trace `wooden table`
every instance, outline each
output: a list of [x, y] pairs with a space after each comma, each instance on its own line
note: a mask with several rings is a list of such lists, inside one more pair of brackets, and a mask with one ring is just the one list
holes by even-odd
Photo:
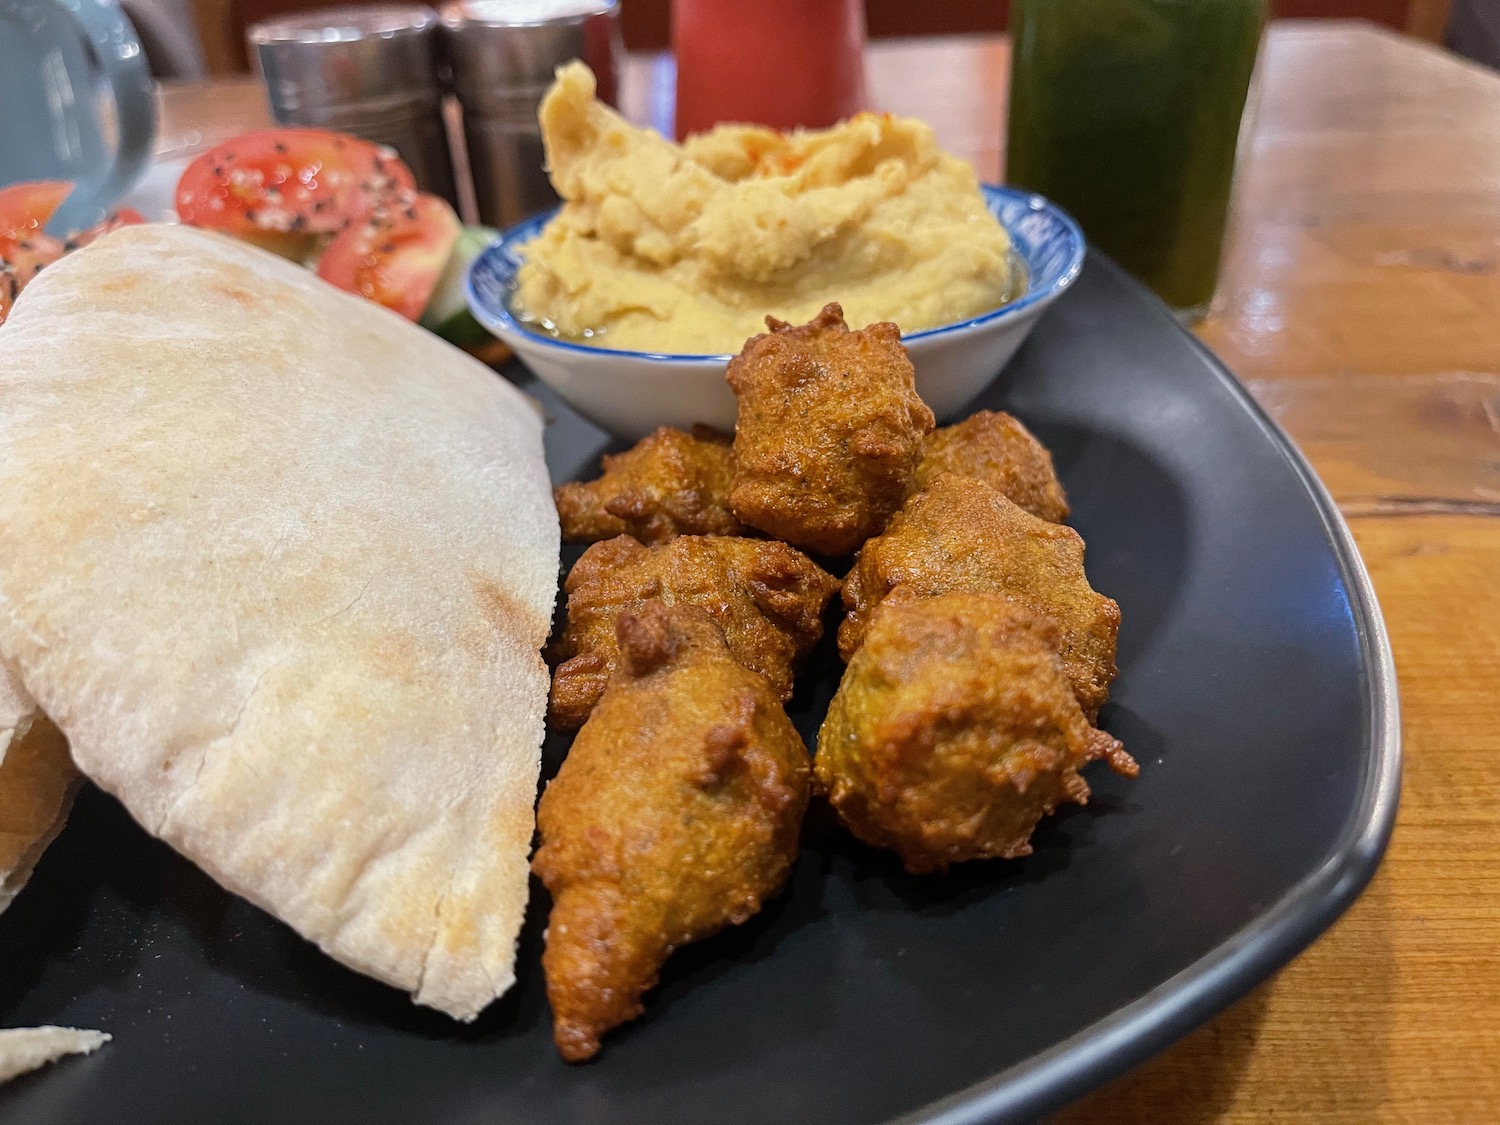
[[[1353, 526], [1376, 585], [1393, 640], [1402, 691], [1405, 781], [1400, 817], [1385, 864], [1362, 900], [1314, 947], [1268, 984], [1155, 1060], [1056, 1117], [1068, 1125], [1194, 1125], [1204, 1123], [1483, 1125], [1500, 1120], [1500, 599], [1500, 78], [1415, 41], [1350, 22], [1273, 25], [1262, 55], [1254, 126], [1240, 169], [1220, 299], [1198, 332], [1267, 404], [1311, 457]], [[1003, 38], [882, 42], [870, 48], [871, 87], [881, 107], [926, 118], [987, 180], [1000, 175], [1008, 50]], [[164, 92], [164, 147], [201, 143], [265, 120], [259, 90], [243, 81]], [[627, 109], [642, 119], [662, 99], [671, 70], [650, 58], [634, 60], [623, 91]]]
[[1500, 769], [1500, 77], [1421, 43], [1353, 23], [1274, 26], [1261, 62], [1258, 114], [1238, 182], [1220, 298], [1198, 333], [1254, 391], [1305, 450], [1348, 517], [1373, 579], [1392, 637], [1403, 707], [1404, 780], [1400, 815], [1385, 863], [1362, 900], [1312, 949], [1243, 1002], [1140, 1070], [1058, 1118], [1070, 1125], [1178, 1122], [1465, 1125], [1500, 1121]]

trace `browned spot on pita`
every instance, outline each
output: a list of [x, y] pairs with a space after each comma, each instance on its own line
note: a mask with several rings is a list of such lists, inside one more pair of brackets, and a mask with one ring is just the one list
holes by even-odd
[[96, 292], [109, 293], [130, 293], [139, 290], [144, 282], [141, 275], [132, 273], [119, 276], [99, 283], [96, 288]]
[[411, 636], [405, 633], [392, 633], [380, 637], [373, 650], [376, 665], [383, 674], [393, 679], [412, 682], [417, 678], [420, 655], [418, 647]]
[[504, 583], [491, 575], [470, 571], [467, 577], [480, 608], [481, 616], [501, 635], [528, 639], [540, 631], [543, 635], [547, 631], [545, 622], [539, 620], [537, 615], [512, 593]]
[[220, 285], [213, 288], [215, 292], [247, 307], [252, 307], [257, 304], [257, 298], [251, 293], [236, 286], [228, 285]]
[[263, 283], [253, 273], [242, 266], [224, 263], [207, 287], [215, 297], [224, 297], [237, 304], [247, 308], [258, 307], [262, 302], [262, 298], [256, 294], [263, 288]]

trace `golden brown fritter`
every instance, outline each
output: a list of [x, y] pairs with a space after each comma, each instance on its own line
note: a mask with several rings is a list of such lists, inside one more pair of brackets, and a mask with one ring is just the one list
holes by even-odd
[[1074, 529], [1035, 518], [980, 480], [945, 473], [932, 481], [926, 490], [913, 496], [892, 520], [884, 534], [866, 543], [843, 586], [843, 602], [849, 613], [839, 630], [839, 650], [847, 661], [860, 645], [873, 609], [896, 586], [906, 584], [923, 597], [962, 590], [1001, 593], [1054, 620], [1059, 628], [1062, 661], [1086, 716], [1092, 719], [1108, 697], [1108, 686], [1116, 676], [1115, 653], [1120, 617], [1118, 604], [1091, 589], [1084, 570], [1084, 543]]
[[621, 666], [540, 802], [537, 819], [542, 841], [532, 866], [553, 896], [543, 962], [557, 1048], [569, 1062], [592, 1057], [604, 1032], [641, 1014], [641, 996], [655, 984], [659, 969], [673, 949], [750, 918], [782, 886], [794, 860], [809, 789], [809, 762], [801, 740], [764, 679], [738, 664], [706, 612], [651, 601], [616, 622]]
[[679, 535], [739, 535], [743, 529], [728, 507], [727, 495], [734, 466], [729, 436], [705, 426], [696, 426], [691, 433], [663, 426], [625, 452], [602, 458], [602, 475], [593, 481], [566, 483], [553, 489], [564, 540], [588, 543], [627, 534], [646, 544], [660, 543]]
[[914, 474], [914, 491], [921, 490], [943, 472], [978, 478], [998, 490], [1012, 502], [1041, 519], [1061, 524], [1069, 513], [1066, 497], [1054, 470], [1050, 453], [1015, 416], [1000, 411], [981, 411], [954, 425], [937, 429], [925, 439], [922, 459]]
[[828, 555], [847, 554], [881, 529], [907, 496], [924, 435], [933, 429], [934, 417], [915, 391], [913, 370], [894, 324], [881, 323], [850, 332], [838, 304], [829, 304], [815, 320], [796, 328], [768, 316], [769, 333], [752, 337], [729, 365], [725, 376], [737, 396], [739, 413], [734, 444], [736, 468], [729, 496], [731, 509], [742, 522], [803, 549]]
[[721, 630], [734, 656], [748, 668], [764, 676], [779, 699], [790, 698], [794, 665], [822, 635], [822, 613], [839, 582], [801, 553], [783, 543], [734, 537], [682, 536], [651, 548], [625, 536], [592, 545], [580, 558], [565, 581], [568, 621], [551, 654], [561, 661], [555, 671], [548, 711], [554, 727], [580, 726], [599, 699], [616, 664], [615, 619], [623, 612], [637, 609], [648, 599], [658, 598], [670, 605], [686, 603], [704, 608]]
[[1091, 726], [1079, 706], [1057, 654], [1058, 636], [1054, 623], [1001, 595], [965, 592], [919, 599], [900, 587], [874, 612], [865, 640], [849, 664], [820, 731], [815, 766], [816, 783], [847, 828], [866, 843], [895, 850], [911, 873], [945, 870], [950, 864], [973, 859], [1026, 856], [1034, 825], [1064, 800], [1084, 804], [1090, 792], [1078, 769], [1102, 757], [1119, 773], [1135, 777], [1137, 766], [1118, 741]]

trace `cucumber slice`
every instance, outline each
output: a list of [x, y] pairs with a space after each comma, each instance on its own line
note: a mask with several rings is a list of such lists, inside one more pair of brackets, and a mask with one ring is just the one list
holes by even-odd
[[495, 339], [486, 328], [477, 321], [466, 306], [445, 320], [432, 323], [425, 314], [420, 323], [430, 331], [456, 346], [467, 350], [491, 342]]
[[491, 337], [487, 330], [472, 316], [467, 307], [463, 291], [464, 278], [472, 261], [499, 237], [497, 229], [481, 226], [464, 226], [461, 231], [419, 323], [424, 327], [459, 347], [468, 347], [487, 342]]

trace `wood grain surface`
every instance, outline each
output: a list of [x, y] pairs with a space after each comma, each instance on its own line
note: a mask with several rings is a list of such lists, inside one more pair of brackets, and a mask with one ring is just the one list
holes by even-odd
[[1261, 60], [1258, 107], [1241, 165], [1219, 298], [1198, 334], [1245, 380], [1305, 450], [1351, 522], [1388, 622], [1400, 681], [1405, 756], [1401, 809], [1386, 861], [1364, 897], [1310, 950], [1260, 990], [1142, 1068], [1054, 1118], [1057, 1125], [1277, 1122], [1281, 1125], [1479, 1125], [1500, 1120], [1500, 892], [1492, 875], [1500, 861], [1500, 240], [1500, 77], [1428, 46], [1359, 24], [1274, 25]]
[[[1307, 452], [1352, 523], [1386, 615], [1400, 678], [1406, 765], [1401, 810], [1386, 862], [1363, 898], [1309, 951], [1247, 999], [1138, 1070], [1055, 1117], [1063, 1125], [1398, 1125], [1487, 1125], [1500, 1120], [1500, 647], [1500, 78], [1422, 43], [1357, 23], [1274, 23], [1264, 46], [1237, 186], [1220, 293], [1199, 335], [1249, 384]], [[988, 180], [1001, 175], [1008, 49], [1002, 37], [956, 37], [872, 43], [868, 71], [879, 107], [923, 117]], [[264, 121], [264, 103], [252, 84], [232, 83], [165, 90], [163, 149], [176, 150]], [[641, 120], [661, 101], [671, 68], [637, 56], [622, 91], [627, 110]]]

